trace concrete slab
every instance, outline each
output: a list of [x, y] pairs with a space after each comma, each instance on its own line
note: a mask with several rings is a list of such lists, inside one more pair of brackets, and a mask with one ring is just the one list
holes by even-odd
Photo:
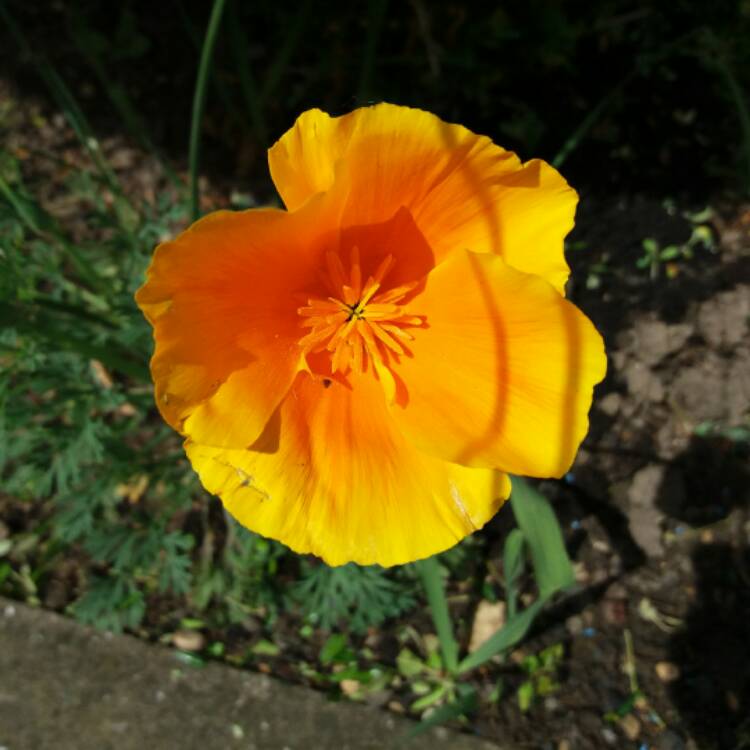
[[[130, 636], [116, 636], [86, 628], [66, 618], [0, 598], [0, 750], [304, 750], [382, 750], [393, 747], [412, 725], [409, 721], [368, 706], [327, 700], [324, 695], [261, 675], [213, 663], [197, 670], [179, 663], [171, 650], [144, 643]], [[497, 744], [439, 729], [420, 736], [403, 747], [410, 750], [498, 750]]]

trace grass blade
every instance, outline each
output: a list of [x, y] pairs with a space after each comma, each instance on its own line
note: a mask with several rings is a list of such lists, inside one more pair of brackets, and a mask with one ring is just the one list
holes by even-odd
[[503, 552], [503, 566], [505, 582], [507, 609], [509, 618], [514, 617], [517, 611], [518, 581], [524, 567], [524, 540], [523, 533], [518, 529], [513, 529], [508, 535], [505, 542]]
[[204, 108], [208, 77], [216, 39], [226, 0], [214, 0], [201, 54], [193, 101], [189, 148], [189, 161], [191, 208], [193, 220], [200, 218], [198, 175], [200, 144], [200, 134]]
[[436, 709], [425, 719], [411, 729], [397, 742], [397, 746], [403, 746], [415, 737], [432, 728], [446, 722], [472, 713], [478, 708], [478, 697], [476, 689], [467, 685], [458, 685], [459, 694], [454, 700]]
[[566, 550], [560, 527], [554, 512], [548, 501], [524, 480], [514, 476], [512, 480], [511, 502], [514, 515], [529, 549], [541, 598], [547, 597], [573, 584], [574, 578], [572, 566]]
[[445, 668], [448, 673], [454, 673], [457, 667], [458, 659], [458, 645], [455, 639], [441, 575], [437, 558], [434, 556], [415, 563], [424, 587], [439, 640]]

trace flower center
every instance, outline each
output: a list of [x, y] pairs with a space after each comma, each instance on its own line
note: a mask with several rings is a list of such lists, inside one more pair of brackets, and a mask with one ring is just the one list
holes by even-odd
[[331, 353], [331, 371], [345, 373], [353, 369], [360, 373], [365, 372], [370, 361], [379, 374], [404, 355], [411, 356], [407, 343], [414, 339], [407, 329], [425, 323], [422, 316], [405, 314], [402, 309], [403, 298], [417, 286], [418, 281], [381, 291], [384, 280], [394, 265], [393, 255], [388, 255], [383, 259], [374, 274], [370, 275], [364, 283], [358, 248], [353, 246], [350, 257], [350, 268], [347, 274], [338, 254], [330, 251], [326, 254], [326, 265], [322, 278], [332, 295], [327, 297], [311, 296], [304, 307], [298, 309], [302, 326], [311, 330], [299, 342], [305, 354], [325, 351]]

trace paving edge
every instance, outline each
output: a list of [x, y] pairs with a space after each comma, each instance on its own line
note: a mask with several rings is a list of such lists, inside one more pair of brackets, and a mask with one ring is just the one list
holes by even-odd
[[396, 747], [413, 750], [503, 750], [500, 745], [440, 728], [426, 733], [403, 745], [399, 741], [414, 723], [367, 705], [327, 699], [323, 694], [265, 676], [212, 662], [200, 668], [188, 667], [178, 661], [173, 650], [139, 641], [136, 637], [100, 632], [53, 613], [0, 598], [0, 750], [215, 750], [383, 750]]

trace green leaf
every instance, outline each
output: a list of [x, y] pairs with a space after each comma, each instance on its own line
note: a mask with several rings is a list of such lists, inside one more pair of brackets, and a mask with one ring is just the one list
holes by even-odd
[[216, 658], [219, 658], [224, 655], [225, 651], [225, 644], [219, 641], [215, 641], [209, 646], [207, 650], [210, 655]]
[[182, 618], [180, 621], [180, 628], [194, 630], [199, 630], [205, 628], [206, 624], [203, 620], [195, 618], [191, 618]]
[[432, 616], [440, 643], [444, 663], [449, 673], [454, 673], [457, 667], [458, 657], [458, 645], [454, 635], [443, 582], [437, 557], [433, 556], [415, 563], [425, 589]]
[[657, 241], [651, 238], [647, 238], [642, 241], [642, 245], [647, 254], [651, 255], [650, 256], [658, 254], [659, 249], [659, 245]]
[[519, 707], [522, 712], [525, 712], [529, 710], [535, 698], [535, 691], [533, 683], [529, 680], [527, 680], [520, 685], [517, 691], [517, 698]]
[[503, 550], [503, 564], [508, 612], [508, 617], [513, 617], [517, 611], [518, 583], [524, 567], [524, 537], [520, 529], [514, 529], [507, 535]]
[[435, 688], [427, 694], [420, 698], [412, 704], [411, 709], [416, 712], [422, 711], [440, 701], [447, 693], [449, 686], [446, 684], [442, 684]]
[[345, 635], [341, 634], [332, 634], [327, 640], [320, 652], [319, 657], [320, 662], [324, 664], [328, 664], [334, 661], [342, 652], [347, 649], [347, 639]]
[[397, 741], [399, 746], [404, 744], [418, 735], [434, 727], [461, 716], [470, 714], [476, 710], [478, 702], [476, 689], [468, 685], [457, 685], [457, 695], [456, 699], [438, 708], [401, 738]]
[[409, 648], [403, 648], [399, 653], [396, 660], [397, 667], [400, 673], [405, 677], [413, 677], [426, 671], [427, 667]]
[[326, 565], [303, 566], [303, 579], [294, 586], [292, 595], [300, 604], [306, 616], [313, 622], [321, 627], [330, 629], [339, 624], [341, 620], [346, 620], [348, 632], [363, 633], [368, 627], [380, 625], [386, 618], [396, 616], [414, 606], [414, 598], [410, 589], [392, 574], [377, 566], [358, 566], [351, 563], [340, 567], [332, 568]]
[[191, 653], [177, 650], [174, 654], [174, 658], [181, 663], [194, 668], [201, 668], [205, 666], [205, 661]]
[[514, 476], [512, 480], [511, 502], [515, 518], [529, 548], [536, 579], [540, 593], [540, 599], [544, 599], [574, 583], [574, 575], [572, 565], [567, 553], [559, 523], [552, 508], [547, 500], [524, 480]]
[[265, 639], [260, 639], [250, 650], [255, 656], [278, 656], [281, 650], [277, 645]]
[[678, 258], [681, 254], [681, 249], [674, 245], [670, 245], [660, 251], [659, 258], [662, 260], [672, 260]]

